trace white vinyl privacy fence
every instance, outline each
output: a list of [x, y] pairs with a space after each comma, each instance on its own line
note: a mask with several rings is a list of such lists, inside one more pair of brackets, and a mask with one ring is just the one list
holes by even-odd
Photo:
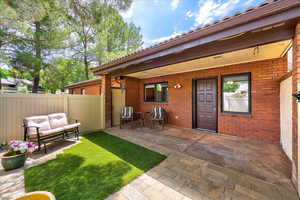
[[292, 110], [293, 99], [292, 94], [292, 77], [289, 77], [280, 83], [280, 120], [281, 124], [280, 125], [281, 129], [281, 133], [280, 142], [284, 151], [292, 162]]
[[99, 95], [64, 95], [42, 94], [0, 94], [0, 143], [7, 142], [13, 139], [23, 139], [23, 132], [22, 121], [24, 117], [38, 115], [46, 115], [52, 113], [65, 112], [69, 118], [78, 119], [81, 124], [80, 131], [85, 132], [96, 130], [104, 128], [104, 97]]

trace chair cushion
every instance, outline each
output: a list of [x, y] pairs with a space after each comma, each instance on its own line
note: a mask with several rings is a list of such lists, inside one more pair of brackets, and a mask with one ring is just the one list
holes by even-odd
[[163, 120], [164, 118], [164, 111], [162, 107], [154, 107], [153, 110], [153, 114], [152, 118], [155, 120]]
[[65, 130], [66, 130], [78, 127], [80, 126], [80, 123], [73, 123], [75, 124], [70, 124], [63, 127], [64, 129]]
[[65, 127], [63, 126], [68, 125], [68, 122], [67, 117], [65, 113], [56, 113], [48, 115], [50, 124], [50, 127], [53, 129], [61, 127]]
[[123, 107], [122, 112], [121, 118], [124, 119], [134, 118], [133, 117], [133, 107]]
[[[48, 116], [44, 115], [40, 116], [36, 116], [28, 117], [24, 118], [24, 122], [26, 126], [32, 126], [39, 127], [39, 131], [46, 131], [51, 129]], [[28, 131], [27, 134], [29, 135], [33, 135], [37, 134], [36, 129], [37, 128], [28, 128], [27, 131]]]
[[43, 136], [54, 134], [58, 133], [63, 131], [65, 129], [62, 127], [59, 128], [51, 129], [50, 130], [40, 131], [40, 135]]

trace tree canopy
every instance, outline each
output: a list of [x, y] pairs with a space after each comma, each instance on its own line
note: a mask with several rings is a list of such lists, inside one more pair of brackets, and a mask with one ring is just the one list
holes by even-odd
[[91, 78], [90, 67], [104, 63], [137, 50], [142, 44], [142, 36], [140, 33], [140, 28], [131, 23], [127, 23], [122, 17], [119, 12], [130, 7], [132, 0], [87, 0], [83, 1], [79, 0], [24, 0], [20, 1], [16, 0], [0, 0], [0, 63], [5, 64], [18, 75], [25, 75], [35, 82], [32, 91], [36, 93], [40, 82], [44, 88], [52, 92], [59, 89], [63, 89], [65, 85], [73, 82]]

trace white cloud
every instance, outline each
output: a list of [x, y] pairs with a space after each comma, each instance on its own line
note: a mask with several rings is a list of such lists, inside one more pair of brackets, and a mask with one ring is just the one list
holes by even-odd
[[200, 0], [199, 3], [199, 8], [196, 14], [195, 15], [195, 24], [196, 26], [200, 25], [204, 25], [213, 22], [213, 21], [222, 17], [225, 17], [229, 12], [238, 7], [238, 2], [239, 4], [240, 0], [228, 0], [227, 2], [223, 3], [219, 1], [215, 0], [210, 0], [204, 1]]
[[191, 11], [190, 10], [186, 12], [186, 16], [189, 18], [195, 17], [194, 16], [195, 14]]
[[120, 12], [120, 14], [124, 19], [128, 19], [132, 18], [135, 6], [135, 1], [133, 1], [129, 9], [124, 12]]
[[183, 31], [174, 31], [171, 35], [158, 38], [154, 39], [146, 39], [145, 37], [144, 42], [143, 48], [145, 48], [152, 45], [162, 42], [174, 37], [183, 33]]
[[249, 6], [253, 1], [254, 3], [254, 0], [246, 0], [244, 4], [245, 6]]
[[172, 10], [175, 10], [178, 6], [180, 2], [180, 0], [171, 0], [171, 6]]
[[183, 32], [173, 32], [172, 34], [168, 36], [162, 37], [152, 40], [153, 43], [159, 43], [167, 40], [177, 36], [178, 35], [179, 35]]

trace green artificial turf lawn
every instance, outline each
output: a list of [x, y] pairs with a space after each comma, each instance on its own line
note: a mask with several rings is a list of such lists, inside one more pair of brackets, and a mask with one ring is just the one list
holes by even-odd
[[37, 191], [47, 191], [51, 192], [56, 196], [57, 200], [78, 200], [103, 199], [113, 193], [132, 180], [165, 159], [165, 156], [124, 140], [114, 136], [101, 132], [86, 134], [81, 140], [83, 142], [66, 150], [55, 159], [40, 165], [25, 170], [25, 188], [26, 192]]

